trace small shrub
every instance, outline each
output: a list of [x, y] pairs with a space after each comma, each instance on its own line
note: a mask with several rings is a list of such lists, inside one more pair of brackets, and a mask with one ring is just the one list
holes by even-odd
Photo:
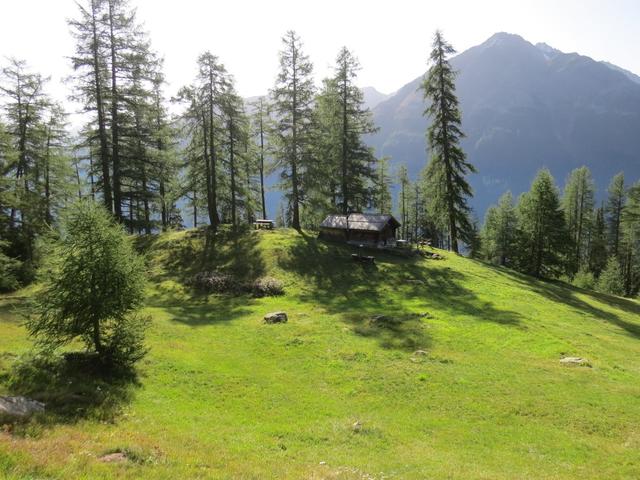
[[[5, 291], [13, 291], [20, 287], [19, 276], [20, 270], [22, 266], [21, 262], [16, 259], [6, 256], [0, 249], [0, 292]], [[4, 242], [0, 242], [0, 248], [6, 243]]]
[[272, 296], [276, 296], [284, 294], [284, 288], [282, 282], [275, 278], [271, 277], [262, 277], [253, 282], [251, 289], [254, 296], [259, 297]]
[[582, 269], [577, 272], [573, 279], [572, 284], [579, 288], [592, 290], [595, 286], [596, 281], [595, 280], [593, 273], [587, 270]]
[[282, 282], [272, 277], [263, 277], [251, 282], [241, 283], [232, 275], [213, 271], [215, 272], [201, 272], [193, 276], [188, 283], [198, 290], [207, 293], [229, 293], [233, 294], [248, 293], [258, 297], [283, 295], [284, 289]]
[[233, 276], [213, 271], [215, 272], [201, 272], [192, 277], [190, 284], [199, 290], [208, 293], [226, 293], [239, 290], [238, 283]]
[[596, 286], [596, 290], [600, 292], [620, 296], [624, 294], [624, 286], [622, 273], [618, 259], [614, 256], [609, 258], [609, 259], [605, 268], [602, 272]]

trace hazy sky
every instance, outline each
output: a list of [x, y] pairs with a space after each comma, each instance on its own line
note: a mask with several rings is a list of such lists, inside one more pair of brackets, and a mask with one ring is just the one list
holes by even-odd
[[[239, 92], [245, 96], [264, 94], [273, 84], [277, 69], [277, 54], [282, 34], [288, 29], [295, 29], [302, 38], [306, 51], [314, 62], [316, 75], [320, 78], [328, 74], [338, 49], [344, 44], [356, 53], [362, 65], [359, 83], [363, 86], [373, 86], [385, 93], [393, 92], [426, 70], [426, 59], [433, 31], [437, 28], [443, 29], [446, 38], [460, 51], [482, 42], [498, 30], [516, 33], [534, 43], [543, 41], [563, 51], [581, 53], [599, 60], [607, 60], [640, 75], [640, 0], [600, 0], [472, 1], [390, 0], [386, 1], [328, 0], [315, 1], [293, 0], [206, 0], [131, 0], [151, 37], [154, 48], [164, 56], [169, 95], [194, 77], [196, 55], [207, 49], [218, 55], [236, 79]], [[53, 78], [48, 88], [57, 98], [64, 98], [72, 85], [60, 85], [60, 80], [70, 73], [68, 57], [73, 51], [73, 42], [68, 32], [66, 18], [77, 16], [74, 0], [0, 0], [0, 63], [9, 55], [26, 59], [32, 68]]]

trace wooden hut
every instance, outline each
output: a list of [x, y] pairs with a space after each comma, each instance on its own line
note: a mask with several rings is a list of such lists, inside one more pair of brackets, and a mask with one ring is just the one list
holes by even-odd
[[352, 213], [347, 215], [336, 214], [328, 215], [320, 226], [320, 238], [329, 240], [346, 241], [352, 241], [372, 245], [390, 245], [395, 243], [396, 231], [401, 224], [391, 215], [361, 213]]

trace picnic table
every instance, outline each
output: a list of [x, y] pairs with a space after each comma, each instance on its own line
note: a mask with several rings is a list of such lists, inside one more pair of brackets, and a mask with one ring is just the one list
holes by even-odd
[[270, 230], [274, 228], [274, 222], [273, 220], [263, 219], [259, 219], [255, 221], [254, 220], [253, 226], [254, 224], [254, 229], [266, 229]]
[[360, 263], [373, 264], [375, 263], [375, 257], [371, 256], [364, 255], [363, 256], [361, 252], [364, 247], [365, 246], [361, 244], [360, 246], [359, 244], [359, 253], [355, 253], [351, 254], [352, 260], [360, 262]]
[[375, 257], [371, 256], [367, 256], [354, 253], [354, 254], [351, 255], [353, 260], [356, 261], [363, 263], [374, 264], [375, 262]]

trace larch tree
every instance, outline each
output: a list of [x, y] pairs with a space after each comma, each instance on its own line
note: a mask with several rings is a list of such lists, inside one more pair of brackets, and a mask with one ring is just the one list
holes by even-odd
[[203, 155], [204, 159], [207, 191], [207, 204], [210, 226], [215, 230], [220, 222], [218, 207], [218, 163], [220, 126], [220, 96], [227, 83], [227, 73], [225, 67], [216, 56], [207, 51], [198, 57], [197, 98], [197, 107], [200, 112], [203, 143]]
[[636, 296], [640, 290], [640, 182], [636, 182], [628, 191], [627, 201], [622, 214], [620, 243], [618, 255], [624, 281], [624, 294], [629, 297]]
[[497, 205], [489, 207], [485, 215], [485, 219], [483, 227], [480, 234], [482, 247], [482, 251], [484, 258], [494, 263], [504, 266], [509, 266], [513, 265], [517, 250], [516, 248], [517, 234], [517, 218], [512, 195], [510, 191], [508, 191], [500, 197]]
[[266, 161], [268, 148], [267, 139], [267, 133], [269, 126], [269, 104], [266, 98], [262, 95], [252, 106], [253, 110], [253, 114], [251, 119], [252, 123], [252, 132], [256, 142], [257, 149], [258, 164], [260, 187], [260, 201], [262, 218], [267, 219], [267, 213], [265, 195], [265, 177], [268, 172]]
[[360, 67], [358, 59], [344, 46], [336, 57], [335, 73], [331, 81], [333, 85], [332, 91], [336, 96], [336, 116], [334, 120], [337, 128], [339, 147], [339, 166], [340, 206], [341, 213], [346, 214], [353, 210], [358, 211], [370, 203], [370, 186], [375, 174], [375, 159], [372, 149], [366, 146], [362, 137], [377, 131], [373, 123], [371, 112], [364, 105], [363, 92], [354, 84]]
[[245, 208], [248, 204], [251, 193], [245, 182], [244, 189], [240, 180], [242, 175], [246, 175], [246, 164], [248, 136], [248, 122], [244, 110], [244, 104], [242, 99], [235, 91], [233, 85], [229, 79], [229, 84], [224, 92], [221, 109], [226, 132], [225, 147], [229, 182], [231, 223], [235, 229], [238, 225], [238, 207], [243, 200]]
[[408, 175], [408, 171], [406, 165], [403, 164], [398, 167], [397, 178], [400, 185], [400, 197], [398, 203], [398, 208], [400, 212], [401, 222], [401, 230], [403, 239], [406, 239], [408, 231], [407, 229], [408, 225], [407, 209], [408, 193], [410, 183]]
[[595, 277], [597, 278], [605, 267], [607, 262], [608, 254], [608, 239], [604, 214], [604, 209], [601, 207], [595, 210], [593, 214], [594, 219], [590, 237], [589, 248], [589, 258], [588, 267]]
[[44, 177], [43, 166], [46, 155], [46, 117], [50, 104], [50, 100], [44, 91], [45, 78], [39, 74], [31, 72], [24, 61], [10, 58], [8, 64], [1, 71], [0, 97], [3, 101], [2, 106], [6, 116], [8, 141], [15, 155], [2, 174], [12, 178], [10, 186], [9, 222], [10, 236], [21, 260], [31, 262], [34, 258], [35, 238], [47, 219], [43, 212], [46, 202], [43, 196]]
[[475, 172], [475, 168], [466, 160], [466, 156], [460, 145], [460, 140], [464, 135], [461, 129], [461, 116], [458, 99], [455, 93], [455, 82], [456, 74], [448, 60], [449, 56], [455, 53], [454, 49], [443, 37], [441, 31], [436, 31], [430, 57], [431, 65], [422, 83], [421, 87], [425, 101], [429, 102], [424, 114], [430, 118], [431, 123], [427, 131], [428, 146], [431, 156], [427, 168], [427, 178], [428, 194], [433, 200], [435, 209], [446, 219], [450, 241], [450, 248], [457, 254], [459, 250], [458, 240], [467, 240], [473, 229], [469, 217], [470, 209], [467, 204], [467, 198], [472, 195], [472, 190], [466, 179], [467, 174]]
[[86, 345], [87, 350], [95, 354], [101, 365], [106, 367], [117, 366], [130, 366], [147, 353], [143, 341], [147, 320], [134, 314], [144, 298], [144, 261], [137, 255], [122, 228], [104, 208], [90, 200], [81, 200], [70, 207], [63, 218], [59, 239], [52, 246], [44, 286], [37, 296], [34, 315], [29, 318], [26, 325], [29, 332], [45, 350], [53, 350], [78, 340]]
[[109, 77], [107, 57], [107, 50], [108, 46], [105, 26], [103, 21], [105, 5], [105, 0], [87, 0], [83, 3], [77, 2], [79, 17], [68, 21], [72, 35], [75, 40], [75, 52], [71, 59], [74, 72], [73, 78], [77, 87], [72, 98], [81, 103], [85, 112], [93, 114], [92, 126], [87, 133], [91, 132], [92, 136], [97, 137], [97, 174], [96, 183], [102, 191], [103, 202], [108, 211], [113, 212], [113, 199], [111, 177], [111, 165], [107, 122], [108, 102], [108, 83]]
[[608, 188], [608, 197], [605, 210], [609, 233], [609, 239], [610, 251], [613, 256], [618, 255], [621, 236], [621, 221], [626, 199], [626, 191], [624, 175], [622, 172], [614, 176]]
[[593, 220], [592, 216], [594, 207], [595, 187], [590, 170], [584, 166], [571, 171], [565, 186], [562, 202], [567, 228], [574, 250], [567, 263], [569, 270], [569, 275], [573, 275], [588, 263], [588, 256], [591, 228]]
[[564, 214], [561, 208], [558, 190], [551, 174], [547, 169], [543, 169], [538, 172], [528, 192], [522, 194], [517, 205], [517, 215], [519, 228], [518, 257], [518, 266], [520, 270], [537, 277], [558, 275], [562, 271], [567, 253], [568, 235], [566, 228]]
[[377, 210], [380, 214], [387, 214], [392, 212], [392, 194], [391, 196], [392, 178], [389, 163], [389, 157], [381, 157], [377, 163], [377, 170], [375, 184], [374, 188], [375, 192], [374, 205]]
[[300, 215], [300, 208], [305, 196], [305, 178], [307, 167], [311, 163], [313, 120], [312, 104], [314, 99], [313, 66], [309, 59], [303, 52], [300, 37], [293, 31], [288, 31], [282, 39], [282, 49], [279, 54], [280, 69], [275, 86], [271, 93], [275, 116], [272, 132], [274, 160], [281, 170], [282, 188], [286, 189], [292, 227], [299, 230], [301, 226]]

